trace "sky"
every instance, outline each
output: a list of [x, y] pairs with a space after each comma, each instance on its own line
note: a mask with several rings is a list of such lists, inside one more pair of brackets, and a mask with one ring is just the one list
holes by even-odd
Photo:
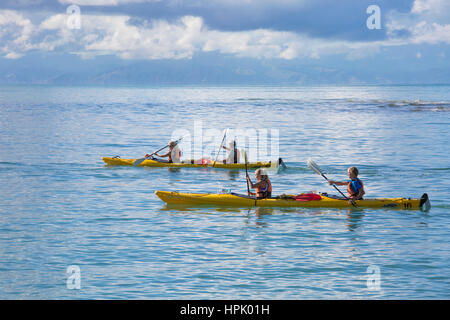
[[291, 84], [296, 85], [319, 84], [416, 84], [450, 83], [450, 1], [445, 0], [237, 0], [4, 0], [0, 4], [0, 83], [77, 84]]

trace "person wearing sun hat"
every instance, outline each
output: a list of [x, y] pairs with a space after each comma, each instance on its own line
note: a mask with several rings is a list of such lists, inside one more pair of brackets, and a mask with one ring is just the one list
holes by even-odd
[[[181, 159], [180, 161], [181, 155], [181, 151], [179, 147], [178, 146], [177, 142], [173, 141], [170, 141], [169, 144], [169, 149], [167, 153], [162, 155], [155, 153], [155, 155], [162, 158], [167, 157], [168, 159], [168, 163], [181, 163]], [[164, 160], [156, 159], [153, 160], [164, 162]]]
[[255, 171], [255, 176], [257, 180], [257, 181], [254, 185], [247, 173], [247, 178], [249, 185], [249, 187], [255, 189], [255, 192], [249, 192], [249, 195], [255, 195], [257, 199], [261, 199], [270, 198], [272, 195], [272, 186], [267, 173], [265, 169], [261, 168], [260, 168]]

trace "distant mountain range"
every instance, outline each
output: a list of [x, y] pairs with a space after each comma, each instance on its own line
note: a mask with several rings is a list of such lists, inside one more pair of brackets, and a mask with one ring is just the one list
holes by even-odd
[[90, 59], [82, 59], [76, 55], [50, 54], [45, 56], [33, 54], [14, 60], [0, 58], [0, 84], [38, 84], [61, 85], [225, 85], [316, 85], [393, 84], [435, 84], [450, 83], [450, 69], [435, 64], [430, 66], [411, 64], [416, 61], [397, 61], [384, 58], [376, 58], [360, 60], [349, 60], [336, 57], [330, 57], [318, 59], [286, 60], [262, 60], [210, 54], [197, 55], [191, 59], [177, 60], [143, 60], [135, 61], [123, 60], [109, 56], [103, 56]]

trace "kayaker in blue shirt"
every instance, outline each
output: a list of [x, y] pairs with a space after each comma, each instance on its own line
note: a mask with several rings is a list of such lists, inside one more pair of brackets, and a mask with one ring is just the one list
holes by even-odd
[[349, 196], [350, 201], [354, 203], [355, 200], [362, 200], [365, 193], [364, 188], [363, 182], [359, 179], [357, 178], [358, 174], [358, 169], [355, 167], [350, 167], [347, 171], [348, 177], [351, 179], [345, 182], [342, 182], [330, 180], [328, 181], [330, 185], [347, 186], [348, 198]]

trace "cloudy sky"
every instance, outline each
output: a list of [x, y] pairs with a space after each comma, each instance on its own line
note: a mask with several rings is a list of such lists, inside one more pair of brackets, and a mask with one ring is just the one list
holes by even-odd
[[[408, 83], [408, 81], [430, 83], [449, 83], [450, 0], [339, 0], [104, 0], [3, 0], [0, 5], [0, 73], [0, 82], [28, 82], [53, 83], [61, 80], [94, 82], [117, 77], [132, 79], [130, 83], [167, 81], [193, 83], [200, 81], [213, 82], [222, 77], [229, 83], [258, 79], [264, 82], [311, 83]], [[160, 75], [149, 79], [142, 74], [136, 77], [135, 69]], [[175, 72], [174, 67], [186, 73], [182, 80]], [[376, 5], [379, 9], [374, 11], [372, 5]]]

